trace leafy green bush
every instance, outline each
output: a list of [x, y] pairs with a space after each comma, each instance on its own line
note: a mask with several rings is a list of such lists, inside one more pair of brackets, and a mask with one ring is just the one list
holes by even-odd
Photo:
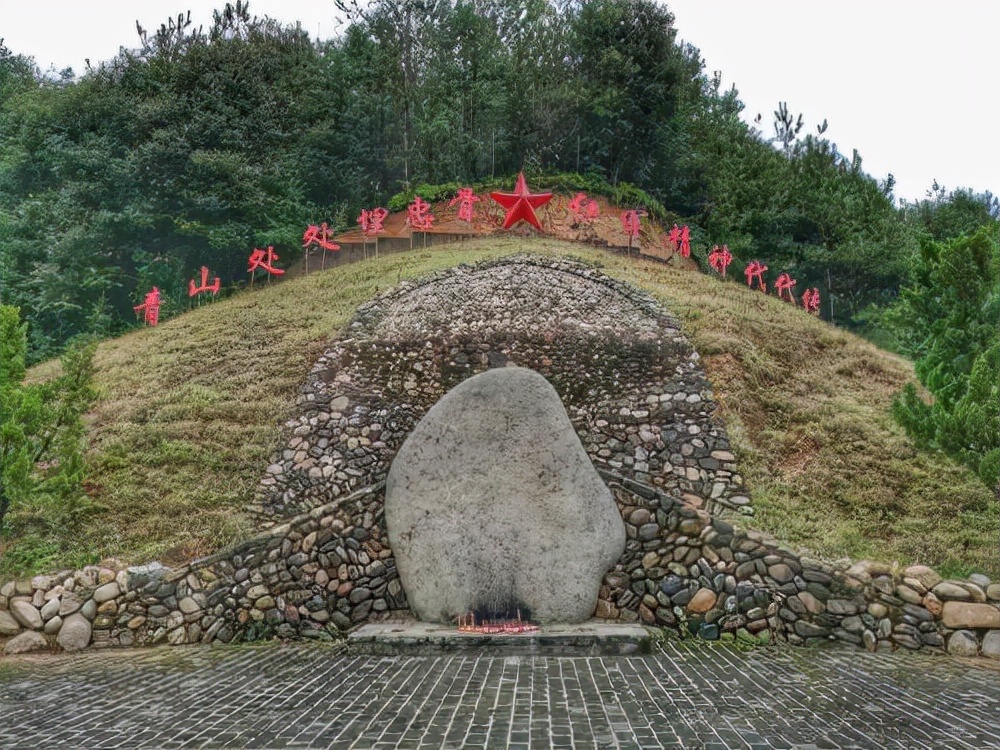
[[[591, 173], [583, 175], [576, 173], [555, 173], [528, 176], [533, 189], [564, 193], [585, 192], [606, 197], [613, 203], [625, 207], [642, 209], [662, 224], [672, 223], [676, 217], [659, 202], [643, 190], [626, 182], [611, 185], [601, 176]], [[386, 206], [390, 212], [404, 211], [417, 195], [431, 203], [449, 200], [456, 195], [459, 189], [466, 186], [456, 181], [435, 185], [421, 183], [411, 190], [403, 191], [392, 196]], [[516, 175], [476, 182], [472, 186], [477, 192], [506, 191], [511, 189], [516, 179]]]
[[445, 200], [449, 200], [456, 195], [459, 189], [464, 186], [456, 182], [451, 182], [438, 185], [431, 185], [424, 183], [419, 184], [412, 190], [405, 191], [395, 194], [387, 203], [388, 211], [395, 212], [406, 210], [407, 206], [418, 196], [432, 204]]

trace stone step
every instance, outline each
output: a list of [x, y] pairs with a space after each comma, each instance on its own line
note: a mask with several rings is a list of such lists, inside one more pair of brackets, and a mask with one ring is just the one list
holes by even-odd
[[541, 626], [538, 631], [518, 634], [483, 634], [459, 632], [456, 627], [414, 621], [369, 623], [352, 632], [348, 638], [348, 649], [350, 653], [395, 656], [455, 654], [478, 655], [598, 656], [635, 655], [652, 653], [652, 632], [643, 626], [593, 620], [581, 624]]

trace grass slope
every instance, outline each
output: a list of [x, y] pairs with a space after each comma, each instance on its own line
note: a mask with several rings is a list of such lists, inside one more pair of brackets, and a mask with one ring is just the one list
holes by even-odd
[[913, 371], [908, 363], [779, 301], [717, 277], [626, 258], [585, 246], [544, 239], [483, 239], [344, 266], [248, 292], [102, 344], [97, 355], [97, 385], [102, 396], [91, 417], [90, 490], [99, 508], [80, 528], [57, 540], [8, 540], [0, 565], [0, 576], [115, 556], [134, 563], [156, 558], [174, 564], [241, 539], [253, 531], [243, 512], [272, 453], [282, 443], [281, 423], [292, 414], [296, 393], [312, 364], [361, 302], [399, 282], [438, 269], [519, 252], [572, 256], [602, 266], [606, 273], [646, 289], [677, 314], [703, 359], [754, 498], [757, 519], [750, 522], [796, 548], [824, 556], [927, 562], [954, 574], [977, 570], [1000, 574], [997, 545], [1000, 511], [990, 491], [942, 455], [917, 451], [888, 414], [889, 403]]

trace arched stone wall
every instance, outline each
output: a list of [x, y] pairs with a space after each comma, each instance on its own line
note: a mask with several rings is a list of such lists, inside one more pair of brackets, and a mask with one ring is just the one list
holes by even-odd
[[694, 353], [675, 320], [650, 297], [593, 269], [573, 262], [519, 257], [443, 272], [416, 283], [406, 283], [362, 307], [346, 333], [318, 362], [300, 396], [300, 415], [286, 424], [292, 437], [263, 480], [259, 505], [254, 510], [264, 523], [277, 521], [384, 479], [394, 454], [417, 421], [446, 391], [473, 374], [509, 363], [539, 371], [556, 387], [595, 466], [661, 489], [691, 506], [708, 510], [743, 507], [749, 503], [722, 425], [712, 417], [715, 410], [710, 387]]
[[[613, 490], [628, 531], [626, 550], [601, 587], [597, 616], [675, 626], [695, 596], [695, 623], [710, 635], [724, 627], [769, 632], [779, 626], [763, 569], [742, 565], [743, 583], [737, 587], [735, 568], [750, 559], [747, 552], [732, 553], [733, 529], [725, 521], [713, 531], [713, 512], [747, 510], [750, 504], [698, 357], [680, 331], [677, 321], [647, 294], [573, 261], [517, 257], [441, 272], [417, 282], [403, 284], [360, 308], [347, 333], [319, 360], [300, 396], [301, 414], [286, 425], [293, 437], [269, 468], [255, 512], [265, 525], [382, 481], [399, 446], [426, 411], [457, 383], [489, 368], [512, 364], [540, 371], [555, 386], [590, 457]], [[358, 621], [371, 614], [365, 599], [350, 608], [340, 599], [332, 605], [342, 623]], [[371, 589], [360, 567], [352, 568], [359, 575], [338, 588]], [[380, 522], [368, 530], [381, 544], [387, 535]], [[397, 607], [373, 593], [381, 612]], [[800, 573], [799, 561], [780, 555], [780, 560]], [[396, 570], [390, 554], [385, 563], [392, 576]], [[371, 517], [380, 519], [378, 497]]]

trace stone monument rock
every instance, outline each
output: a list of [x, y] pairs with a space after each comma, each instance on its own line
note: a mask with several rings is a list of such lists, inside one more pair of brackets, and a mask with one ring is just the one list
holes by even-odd
[[446, 623], [470, 612], [494, 618], [521, 616], [540, 622], [579, 622], [592, 617], [603, 575], [620, 558], [625, 546], [625, 529], [614, 499], [588, 458], [555, 389], [539, 373], [523, 368], [510, 367], [491, 370], [466, 380], [444, 395], [417, 425], [398, 452], [388, 476], [384, 511], [388, 535], [411, 609], [423, 620]]

